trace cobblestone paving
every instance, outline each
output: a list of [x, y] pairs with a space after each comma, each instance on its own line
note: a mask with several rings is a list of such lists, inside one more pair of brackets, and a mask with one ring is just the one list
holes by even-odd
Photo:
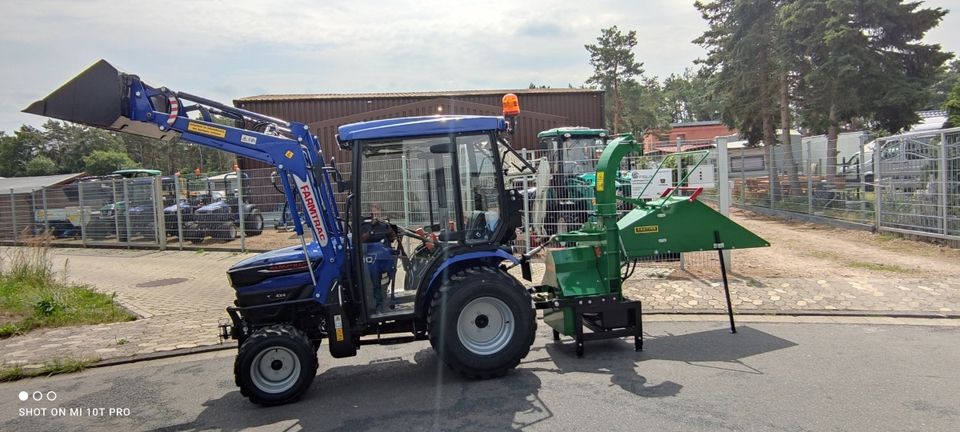
[[217, 325], [221, 319], [228, 319], [224, 309], [232, 303], [234, 297], [225, 277], [226, 268], [249, 255], [228, 252], [208, 253], [168, 251], [164, 252], [97, 249], [53, 249], [55, 269], [64, 270], [71, 281], [89, 285], [102, 292], [116, 294], [118, 302], [139, 317], [136, 321], [33, 331], [23, 336], [0, 340], [0, 363], [34, 366], [55, 358], [104, 360], [219, 344]]
[[[247, 255], [227, 252], [163, 252], [93, 249], [54, 249], [53, 254], [58, 269], [65, 269], [70, 280], [88, 284], [103, 292], [116, 294], [120, 303], [138, 315], [140, 319], [130, 322], [33, 331], [26, 335], [0, 340], [0, 363], [34, 366], [58, 357], [107, 360], [218, 344], [217, 323], [227, 317], [223, 308], [233, 303], [233, 293], [225, 278], [225, 269]], [[734, 271], [731, 281], [732, 302], [738, 312], [791, 314], [796, 312], [910, 314], [960, 316], [960, 280], [934, 280], [900, 277], [865, 277], [757, 278], [739, 278]], [[691, 313], [724, 311], [725, 302], [720, 278], [702, 279], [678, 269], [658, 270], [638, 269], [638, 275], [625, 284], [625, 295], [643, 301], [645, 311]], [[542, 265], [534, 265], [534, 276], [537, 281], [543, 270]]]

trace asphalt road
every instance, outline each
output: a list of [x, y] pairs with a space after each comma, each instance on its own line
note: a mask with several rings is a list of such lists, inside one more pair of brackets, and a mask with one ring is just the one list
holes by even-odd
[[[650, 323], [645, 352], [635, 353], [630, 342], [612, 341], [587, 343], [585, 359], [574, 358], [572, 344], [554, 345], [544, 325], [531, 353], [519, 368], [500, 380], [474, 381], [455, 376], [439, 364], [427, 343], [364, 348], [359, 357], [334, 360], [324, 353], [318, 377], [304, 400], [287, 406], [263, 408], [248, 403], [233, 384], [233, 351], [229, 351], [90, 370], [79, 374], [0, 384], [0, 430], [17, 431], [128, 430], [261, 430], [265, 431], [366, 430], [502, 430], [514, 428], [557, 431], [624, 430], [692, 431], [745, 430], [830, 431], [956, 431], [960, 420], [960, 327], [802, 324], [749, 324], [732, 336], [721, 323]], [[32, 401], [31, 396], [48, 397], [55, 391], [56, 400]], [[26, 403], [18, 397], [26, 390]]]

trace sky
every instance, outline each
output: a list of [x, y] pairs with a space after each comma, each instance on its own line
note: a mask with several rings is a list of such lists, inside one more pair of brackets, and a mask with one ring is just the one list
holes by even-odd
[[[228, 103], [237, 98], [262, 94], [391, 92], [525, 88], [531, 83], [555, 87], [580, 86], [593, 73], [584, 44], [594, 43], [601, 29], [616, 25], [622, 30], [637, 30], [636, 59], [644, 64], [645, 75], [663, 78], [672, 73], [681, 73], [706, 51], [692, 42], [706, 27], [691, 0], [595, 1], [500, 0], [480, 1], [416, 1], [308, 0], [259, 1], [237, 0], [134, 2], [91, 0], [5, 0], [0, 5], [0, 130], [10, 134], [24, 124], [39, 126], [47, 119], [19, 112], [30, 103], [46, 95], [101, 58], [155, 86], [164, 86]], [[957, 9], [925, 37], [925, 42], [942, 44], [944, 51], [960, 52], [960, 3], [956, 0], [928, 0], [925, 6]]]

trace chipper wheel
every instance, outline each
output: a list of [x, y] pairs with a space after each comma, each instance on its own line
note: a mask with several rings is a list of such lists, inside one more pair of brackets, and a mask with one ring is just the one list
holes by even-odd
[[309, 388], [316, 374], [318, 365], [317, 356], [313, 344], [303, 332], [289, 325], [272, 325], [255, 330], [242, 344], [235, 361], [235, 380], [242, 394], [252, 402], [266, 406], [279, 405], [295, 401], [301, 397]]
[[534, 340], [536, 327], [535, 314], [529, 294], [517, 280], [500, 270], [488, 267], [477, 267], [460, 271], [449, 278], [433, 297], [428, 318], [428, 329], [431, 344], [437, 352], [441, 360], [454, 370], [466, 376], [474, 378], [489, 378], [499, 376], [516, 367], [527, 354]]

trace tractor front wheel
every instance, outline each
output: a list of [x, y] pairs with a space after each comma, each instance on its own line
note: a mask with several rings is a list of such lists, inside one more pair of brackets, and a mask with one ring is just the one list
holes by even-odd
[[428, 318], [428, 327], [430, 342], [443, 362], [457, 372], [472, 378], [489, 378], [499, 376], [516, 367], [527, 354], [534, 340], [536, 325], [534, 312], [529, 294], [517, 280], [500, 270], [488, 267], [478, 267], [462, 271], [452, 276], [438, 291], [434, 296]]
[[308, 390], [316, 374], [318, 365], [316, 349], [305, 333], [289, 325], [273, 325], [258, 329], [243, 341], [235, 361], [235, 379], [242, 395], [246, 396], [251, 402], [265, 406], [280, 405], [296, 401]]

